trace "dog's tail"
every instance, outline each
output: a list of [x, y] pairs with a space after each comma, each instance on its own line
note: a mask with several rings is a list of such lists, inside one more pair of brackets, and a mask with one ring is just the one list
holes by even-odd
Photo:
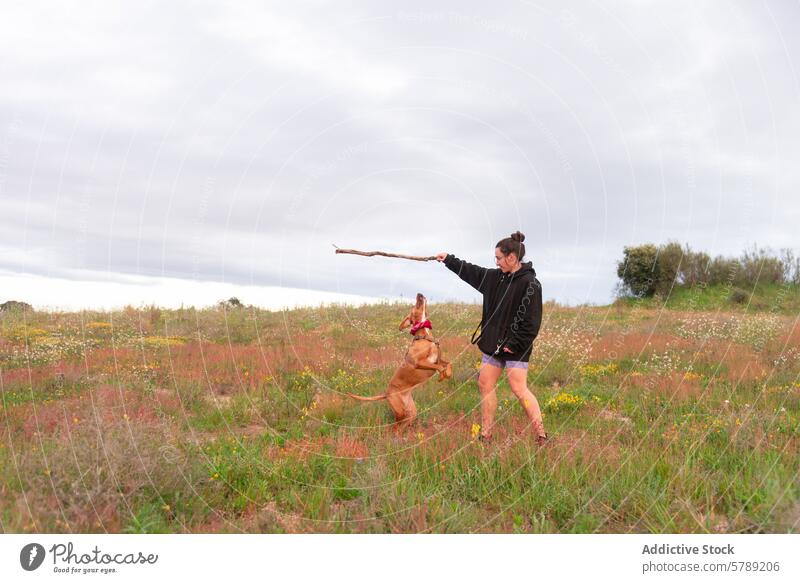
[[379, 395], [375, 396], [368, 396], [370, 397], [361, 396], [349, 393], [344, 393], [354, 399], [361, 401], [365, 401], [372, 402], [386, 399], [387, 398], [386, 394]]

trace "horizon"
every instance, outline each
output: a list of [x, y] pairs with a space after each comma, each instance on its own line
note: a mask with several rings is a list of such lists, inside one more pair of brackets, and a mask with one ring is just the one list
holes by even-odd
[[[47, 278], [27, 273], [10, 273], [0, 270], [0, 290], [7, 295], [0, 298], [0, 304], [6, 301], [19, 301], [29, 304], [38, 311], [58, 312], [87, 311], [115, 311], [130, 307], [138, 309], [155, 306], [164, 309], [196, 308], [209, 309], [231, 298], [244, 299], [243, 304], [265, 310], [274, 311], [331, 306], [336, 305], [347, 307], [411, 301], [417, 292], [412, 291], [394, 296], [379, 296], [375, 297], [298, 288], [251, 285], [161, 277], [126, 276], [122, 277], [118, 274], [107, 274], [109, 281], [104, 281], [95, 274], [92, 281]], [[544, 296], [543, 300], [564, 307], [604, 307], [612, 305], [620, 296], [617, 287], [622, 281], [618, 278], [614, 293], [610, 294], [607, 301], [560, 301], [556, 298]], [[457, 303], [470, 305], [480, 302], [478, 295], [468, 299], [453, 297], [438, 298], [428, 295], [431, 304]], [[754, 245], [752, 251], [764, 250], [769, 258], [780, 258], [772, 248]], [[739, 257], [719, 255], [727, 260]]]
[[[164, 302], [143, 300], [126, 303], [122, 300], [112, 303], [90, 305], [76, 300], [65, 304], [50, 304], [37, 300], [31, 301], [18, 296], [9, 295], [0, 297], [0, 304], [10, 300], [30, 304], [35, 311], [51, 313], [66, 312], [100, 312], [107, 313], [124, 310], [130, 308], [138, 310], [152, 308], [169, 310], [190, 309], [204, 310], [217, 308], [220, 304], [234, 297], [242, 302], [242, 308], [254, 308], [266, 311], [278, 311], [336, 307], [355, 308], [371, 305], [398, 305], [413, 304], [414, 295], [391, 297], [369, 297], [330, 293], [324, 294], [315, 294], [311, 292], [306, 300], [295, 298], [291, 300], [286, 299], [286, 295], [301, 294], [310, 290], [282, 288], [277, 289], [254, 286], [231, 286], [223, 288], [217, 286], [213, 289], [223, 289], [239, 293], [216, 295], [214, 299], [207, 299], [202, 303], [185, 301], [181, 303], [168, 300]], [[480, 306], [480, 299], [476, 297], [471, 300], [427, 298], [430, 305], [441, 305], [450, 304]], [[588, 302], [573, 304], [561, 303], [549, 298], [545, 303], [553, 303], [560, 307], [606, 307], [612, 304], [596, 304]], [[249, 300], [259, 293], [281, 293], [285, 298], [266, 302]], [[0, 287], [4, 279], [0, 274]]]

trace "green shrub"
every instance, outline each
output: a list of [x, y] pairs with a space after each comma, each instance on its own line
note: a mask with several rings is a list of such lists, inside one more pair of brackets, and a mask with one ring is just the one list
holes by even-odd
[[744, 304], [749, 300], [750, 294], [746, 291], [739, 288], [734, 288], [729, 297], [730, 303], [740, 304]]
[[623, 284], [623, 291], [637, 297], [650, 297], [656, 292], [656, 284], [660, 275], [658, 269], [657, 259], [658, 249], [653, 243], [634, 247], [624, 247], [624, 259], [618, 263], [617, 274]]

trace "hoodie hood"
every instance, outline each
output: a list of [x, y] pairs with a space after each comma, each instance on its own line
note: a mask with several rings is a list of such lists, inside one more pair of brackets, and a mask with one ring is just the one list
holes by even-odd
[[505, 275], [511, 275], [515, 279], [522, 276], [529, 274], [534, 277], [537, 275], [532, 265], [532, 262], [526, 262], [521, 264], [521, 268], [516, 272], [508, 274], [502, 274]]

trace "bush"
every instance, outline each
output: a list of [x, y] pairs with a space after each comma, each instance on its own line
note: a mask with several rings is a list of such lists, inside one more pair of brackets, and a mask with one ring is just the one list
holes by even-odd
[[677, 242], [671, 242], [666, 245], [659, 247], [656, 256], [657, 271], [658, 276], [655, 285], [655, 293], [663, 296], [667, 296], [675, 285], [679, 283], [680, 275], [685, 252]]
[[658, 270], [657, 257], [658, 251], [657, 246], [650, 244], [633, 247], [624, 247], [624, 259], [618, 263], [617, 274], [623, 283], [622, 292], [638, 297], [648, 297], [654, 295], [660, 274]]
[[224, 310], [229, 310], [243, 308], [244, 306], [240, 300], [236, 297], [232, 297], [228, 299], [218, 302], [219, 307]]
[[781, 259], [784, 269], [783, 277], [786, 282], [796, 285], [800, 285], [800, 257], [795, 257], [794, 253], [789, 249], [783, 249], [781, 253]]
[[681, 269], [681, 281], [683, 285], [691, 287], [700, 283], [707, 283], [709, 278], [708, 272], [711, 259], [707, 253], [691, 251], [688, 245], [685, 246], [684, 257]]
[[784, 283], [784, 265], [780, 258], [770, 255], [768, 251], [764, 249], [759, 249], [754, 246], [752, 250], [744, 252], [740, 260], [741, 267], [740, 278], [740, 283], [754, 285], [761, 283]]
[[33, 310], [32, 306], [24, 302], [14, 300], [10, 300], [0, 304], [0, 312], [32, 312]]
[[737, 280], [741, 265], [736, 259], [726, 258], [719, 256], [710, 261], [708, 272], [708, 283], [714, 285], [732, 285]]
[[729, 297], [730, 302], [737, 304], [743, 304], [747, 303], [750, 296], [748, 292], [744, 290], [739, 288], [734, 288]]

